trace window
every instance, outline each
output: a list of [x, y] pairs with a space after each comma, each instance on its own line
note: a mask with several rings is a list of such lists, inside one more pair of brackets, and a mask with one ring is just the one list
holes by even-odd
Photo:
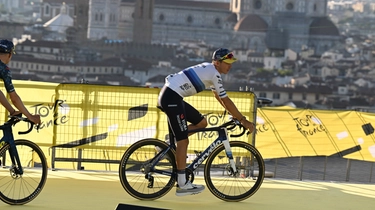
[[302, 100], [306, 100], [307, 97], [305, 92], [304, 94], [303, 92], [302, 96]]
[[220, 18], [216, 18], [214, 22], [216, 25], [219, 25], [221, 21], [220, 22]]
[[79, 6], [78, 10], [78, 14], [81, 15], [83, 15], [83, 10], [82, 6]]
[[289, 93], [288, 95], [288, 99], [291, 100], [293, 100], [293, 93]]
[[280, 99], [280, 93], [273, 93], [273, 99]]
[[294, 4], [290, 2], [286, 5], [286, 9], [289, 10], [293, 10], [294, 8]]
[[50, 9], [49, 5], [46, 5], [45, 10], [45, 14], [48, 15], [49, 15], [50, 11]]
[[267, 94], [264, 92], [260, 92], [259, 95], [259, 97], [267, 97]]
[[165, 20], [165, 18], [164, 14], [160, 14], [159, 17], [159, 21], [161, 22]]
[[318, 101], [320, 99], [320, 95], [317, 93], [315, 96], [315, 100]]
[[261, 9], [262, 5], [262, 2], [260, 0], [256, 0], [254, 3], [254, 8], [257, 9]]
[[189, 15], [186, 20], [189, 24], [193, 22], [193, 17]]

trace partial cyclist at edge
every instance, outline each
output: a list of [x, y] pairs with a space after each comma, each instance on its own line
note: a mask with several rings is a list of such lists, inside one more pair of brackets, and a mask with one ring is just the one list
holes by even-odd
[[0, 91], [0, 102], [4, 107], [9, 112], [11, 116], [17, 115], [22, 113], [31, 121], [35, 124], [40, 124], [41, 120], [39, 115], [33, 115], [28, 111], [20, 97], [16, 92], [14, 86], [12, 82], [11, 71], [7, 65], [11, 60], [14, 53], [15, 55], [15, 50], [13, 42], [5, 39], [0, 39], [0, 79], [4, 81], [4, 85], [6, 90], [9, 95], [11, 100], [14, 105], [19, 111], [13, 108], [1, 90]]
[[[246, 119], [237, 108], [224, 89], [221, 74], [227, 74], [231, 68], [233, 63], [237, 61], [233, 53], [227, 49], [221, 48], [214, 51], [212, 58], [212, 63], [206, 62], [189, 67], [177, 73], [167, 76], [165, 84], [161, 90], [158, 100], [158, 104], [167, 115], [169, 126], [175, 137], [175, 140], [171, 139], [171, 142], [177, 141], [176, 155], [177, 173], [177, 182], [176, 195], [181, 196], [197, 194], [203, 191], [206, 188], [202, 185], [193, 184], [186, 179], [186, 162], [187, 150], [189, 142], [188, 136], [192, 134], [187, 131], [207, 127], [207, 120], [200, 112], [188, 103], [184, 101], [184, 97], [192, 96], [210, 87], [215, 97], [222, 106], [250, 132], [254, 132], [254, 124]], [[187, 122], [191, 123], [188, 126]]]

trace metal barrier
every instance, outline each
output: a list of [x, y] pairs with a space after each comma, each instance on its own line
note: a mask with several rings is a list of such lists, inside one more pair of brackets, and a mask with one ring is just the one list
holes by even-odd
[[269, 177], [273, 178], [284, 179], [305, 180], [326, 181], [349, 182], [375, 183], [375, 163], [373, 162], [354, 160], [337, 157], [320, 156], [312, 157], [308, 157], [279, 158], [265, 160], [266, 170], [270, 175]]

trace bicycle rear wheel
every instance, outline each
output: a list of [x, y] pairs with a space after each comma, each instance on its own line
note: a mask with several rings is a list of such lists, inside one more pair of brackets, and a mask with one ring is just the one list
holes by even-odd
[[11, 159], [9, 151], [10, 147], [9, 143], [5, 145], [0, 149], [0, 160], [1, 164], [0, 173], [0, 200], [11, 205], [22, 205], [31, 201], [37, 197], [42, 190], [45, 184], [47, 176], [47, 171], [48, 169], [46, 159], [42, 150], [34, 143], [28, 140], [16, 140], [15, 143], [16, 147], [23, 171], [22, 175], [18, 174], [19, 169], [19, 165], [13, 165]]
[[231, 141], [230, 144], [233, 156], [237, 169], [238, 173], [233, 173], [230, 166], [229, 161], [226, 155], [224, 145], [221, 145], [215, 149], [207, 159], [204, 171], [205, 182], [206, 182], [208, 188], [216, 197], [225, 201], [241, 201], [250, 197], [257, 191], [263, 182], [265, 171], [264, 161], [261, 155], [257, 149], [248, 143], [239, 141]]
[[174, 152], [171, 150], [163, 157], [159, 161], [154, 168], [150, 167], [153, 161], [160, 151], [165, 149], [168, 147], [166, 143], [157, 139], [144, 139], [135, 143], [126, 150], [121, 160], [119, 168], [119, 175], [121, 183], [125, 190], [133, 197], [142, 200], [154, 200], [163, 196], [171, 190], [175, 182], [175, 173], [177, 168], [175, 160]]

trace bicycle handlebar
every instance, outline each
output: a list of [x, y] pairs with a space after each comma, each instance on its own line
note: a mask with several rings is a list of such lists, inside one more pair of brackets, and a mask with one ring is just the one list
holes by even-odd
[[220, 127], [227, 127], [227, 130], [231, 130], [235, 128], [237, 126], [241, 128], [242, 128], [242, 132], [239, 134], [230, 134], [230, 137], [239, 137], [245, 134], [246, 130], [242, 124], [241, 124], [239, 120], [235, 119], [231, 119], [231, 120], [221, 125]]
[[[11, 118], [5, 123], [7, 124], [14, 125], [21, 121], [22, 121], [26, 122], [30, 124], [29, 129], [25, 131], [19, 131], [18, 134], [21, 135], [29, 133], [32, 131], [34, 124], [33, 122], [26, 118], [22, 117], [22, 114], [18, 114], [20, 115], [8, 116]], [[38, 125], [36, 129], [39, 130], [40, 125]]]

